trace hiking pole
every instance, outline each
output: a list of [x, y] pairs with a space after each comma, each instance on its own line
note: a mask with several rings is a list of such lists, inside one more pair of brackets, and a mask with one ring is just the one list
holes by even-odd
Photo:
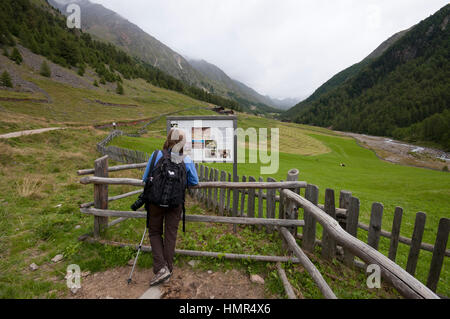
[[133, 266], [129, 277], [127, 281], [128, 285], [131, 283], [132, 279], [132, 275], [134, 271], [138, 258], [139, 254], [141, 250], [144, 239], [147, 231], [147, 227], [146, 227], [139, 246], [136, 257], [135, 258]]

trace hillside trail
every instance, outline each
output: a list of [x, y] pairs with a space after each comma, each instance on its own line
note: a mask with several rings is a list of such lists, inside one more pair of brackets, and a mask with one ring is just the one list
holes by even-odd
[[44, 128], [32, 130], [29, 130], [14, 132], [1, 135], [0, 134], [0, 139], [7, 139], [19, 137], [23, 136], [30, 135], [38, 134], [50, 131], [66, 129], [65, 127], [53, 127], [49, 128]]
[[[276, 298], [277, 296], [267, 297], [263, 284], [253, 283], [245, 272], [234, 269], [225, 271], [206, 271], [197, 269], [190, 266], [176, 266], [169, 281], [151, 289], [157, 296], [150, 299], [253, 299]], [[91, 274], [81, 280], [81, 289], [74, 294], [70, 292], [67, 298], [72, 299], [137, 299], [141, 298], [148, 299], [144, 294], [149, 291], [149, 282], [153, 275], [152, 269], [137, 268], [133, 274], [133, 280], [131, 284], [126, 284], [131, 270], [131, 266], [124, 266], [97, 273]]]
[[72, 129], [83, 129], [92, 128], [92, 126], [77, 126], [75, 127], [53, 127], [45, 128], [30, 130], [26, 130], [8, 133], [0, 135], [0, 139], [7, 139], [30, 135], [39, 134], [51, 131], [59, 130]]

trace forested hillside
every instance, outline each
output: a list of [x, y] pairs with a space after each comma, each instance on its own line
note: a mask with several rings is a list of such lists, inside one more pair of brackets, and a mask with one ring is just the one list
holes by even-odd
[[[160, 87], [180, 92], [203, 101], [240, 110], [238, 103], [207, 92], [199, 88], [190, 86], [150, 65], [127, 54], [113, 45], [94, 40], [90, 35], [79, 30], [66, 28], [66, 20], [63, 16], [44, 1], [16, 0], [1, 0], [0, 5], [0, 46], [5, 48], [7, 46], [15, 46], [17, 40], [34, 53], [44, 56], [53, 62], [65, 67], [77, 69], [79, 73], [83, 74], [86, 67], [90, 66], [99, 76], [102, 82], [122, 82], [122, 78], [129, 79], [142, 78], [148, 82]], [[3, 54], [7, 54], [6, 49]]]
[[378, 58], [367, 60], [348, 69], [333, 79], [338, 85], [332, 82], [321, 92], [316, 92], [315, 96], [299, 104], [288, 112], [286, 116], [295, 117], [296, 122], [373, 135], [390, 136], [400, 139], [418, 142], [428, 141], [438, 144], [446, 149], [450, 149], [450, 64], [450, 28], [448, 24], [450, 15], [450, 5], [447, 5], [436, 13], [411, 29], [387, 49]]

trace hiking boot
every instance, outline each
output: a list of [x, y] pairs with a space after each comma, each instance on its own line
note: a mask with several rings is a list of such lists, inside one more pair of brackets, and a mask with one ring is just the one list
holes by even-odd
[[154, 286], [166, 281], [167, 281], [172, 274], [169, 270], [167, 266], [166, 266], [161, 269], [161, 270], [157, 272], [150, 282], [150, 286]]

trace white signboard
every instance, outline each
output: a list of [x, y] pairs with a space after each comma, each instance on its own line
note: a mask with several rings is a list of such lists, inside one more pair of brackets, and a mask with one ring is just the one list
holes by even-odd
[[179, 117], [171, 118], [167, 118], [167, 128], [177, 127], [185, 132], [187, 141], [184, 150], [184, 154], [188, 155], [192, 158], [194, 162], [211, 162], [234, 163], [235, 156], [234, 131], [235, 119], [221, 116], [216, 118], [212, 117], [187, 117], [183, 118]]

